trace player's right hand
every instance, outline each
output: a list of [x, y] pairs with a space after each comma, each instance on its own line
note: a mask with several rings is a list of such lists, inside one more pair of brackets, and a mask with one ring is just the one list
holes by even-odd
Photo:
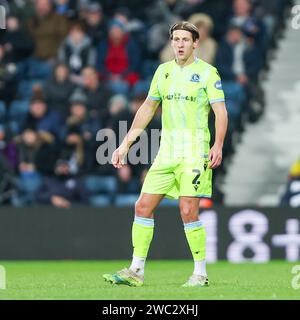
[[125, 164], [125, 158], [128, 152], [128, 149], [121, 146], [115, 150], [112, 155], [112, 161], [111, 159], [112, 165], [116, 168], [120, 168], [124, 166]]

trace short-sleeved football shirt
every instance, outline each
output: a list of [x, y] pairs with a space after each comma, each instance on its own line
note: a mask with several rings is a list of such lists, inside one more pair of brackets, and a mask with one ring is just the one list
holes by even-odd
[[158, 156], [165, 159], [202, 157], [206, 158], [209, 152], [210, 133], [208, 127], [208, 116], [211, 106], [215, 102], [220, 102], [225, 100], [220, 77], [216, 68], [200, 59], [196, 58], [194, 62], [186, 66], [182, 67], [177, 64], [175, 60], [161, 64], [157, 69], [152, 80], [148, 96], [152, 100], [161, 100], [162, 104], [162, 125], [161, 142]]

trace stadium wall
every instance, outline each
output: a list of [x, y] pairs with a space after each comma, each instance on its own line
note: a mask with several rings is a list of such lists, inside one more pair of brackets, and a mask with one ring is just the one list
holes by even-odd
[[[10, 208], [1, 207], [0, 212], [0, 260], [39, 259], [129, 259], [132, 253], [131, 244], [131, 228], [133, 217], [133, 208], [96, 208], [78, 207], [67, 210], [49, 207], [17, 208]], [[289, 261], [299, 261], [300, 242], [299, 210], [283, 208], [231, 208], [217, 207], [211, 210], [203, 211], [200, 216], [206, 227], [207, 233], [207, 262], [215, 262], [219, 260], [228, 260], [235, 263], [251, 261], [261, 263], [274, 259], [285, 259]], [[190, 259], [191, 255], [185, 237], [182, 224], [177, 207], [161, 207], [156, 211], [155, 232], [149, 255], [149, 259]]]

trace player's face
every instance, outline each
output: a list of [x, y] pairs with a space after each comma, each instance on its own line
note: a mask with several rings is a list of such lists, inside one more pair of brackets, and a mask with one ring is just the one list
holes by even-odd
[[198, 43], [198, 40], [194, 41], [193, 40], [191, 32], [184, 30], [175, 30], [173, 33], [173, 38], [171, 42], [171, 45], [173, 49], [175, 54], [176, 60], [183, 61], [185, 61], [189, 59], [193, 54], [193, 50], [197, 47]]

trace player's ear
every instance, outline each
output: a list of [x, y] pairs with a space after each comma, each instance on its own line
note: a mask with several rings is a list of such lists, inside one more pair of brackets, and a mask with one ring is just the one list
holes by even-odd
[[198, 48], [200, 43], [199, 44], [199, 39], [196, 39], [193, 43], [193, 47], [194, 49]]

